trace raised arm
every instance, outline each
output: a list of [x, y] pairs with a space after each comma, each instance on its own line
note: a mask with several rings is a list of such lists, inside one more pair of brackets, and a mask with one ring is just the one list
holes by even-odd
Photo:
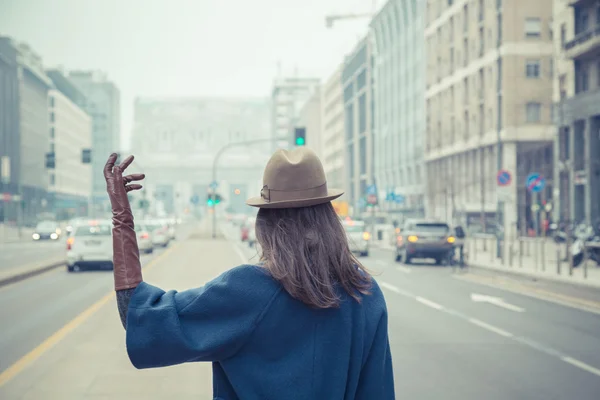
[[133, 162], [134, 156], [129, 156], [120, 165], [115, 165], [118, 155], [114, 153], [109, 156], [104, 169], [104, 174], [107, 185], [107, 190], [111, 204], [113, 228], [113, 250], [114, 282], [117, 293], [117, 302], [124, 327], [129, 300], [134, 290], [142, 281], [142, 274], [136, 235], [134, 228], [134, 221], [127, 193], [133, 190], [138, 190], [143, 187], [139, 184], [130, 183], [144, 179], [144, 174], [135, 174], [123, 176], [123, 172]]

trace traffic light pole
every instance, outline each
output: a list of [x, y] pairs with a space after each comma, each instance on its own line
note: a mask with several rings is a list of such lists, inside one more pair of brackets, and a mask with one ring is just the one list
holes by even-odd
[[[217, 152], [213, 161], [212, 172], [212, 179], [211, 184], [217, 181], [217, 170], [218, 162], [222, 154], [226, 151], [232, 148], [260, 143], [271, 142], [275, 142], [290, 139], [278, 137], [271, 137], [269, 138], [264, 138], [245, 141], [237, 142], [230, 143], [224, 146]], [[217, 234], [216, 202], [217, 193], [216, 192], [216, 186], [211, 193], [211, 198], [213, 203], [212, 224], [212, 238], [216, 240]]]

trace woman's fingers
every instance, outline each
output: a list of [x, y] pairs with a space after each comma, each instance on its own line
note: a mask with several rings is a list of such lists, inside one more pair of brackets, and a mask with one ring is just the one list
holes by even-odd
[[126, 192], [129, 192], [134, 190], [138, 190], [142, 189], [142, 185], [138, 184], [130, 184], [132, 185], [127, 185], [125, 186]]
[[145, 178], [145, 174], [133, 174], [123, 177], [123, 180], [125, 184], [127, 184], [133, 181], [139, 181], [144, 179]]
[[129, 155], [124, 161], [123, 160], [119, 166], [121, 172], [125, 171], [126, 169], [131, 163], [134, 159], [134, 157], [133, 155]]
[[109, 157], [105, 165], [104, 170], [104, 174], [105, 178], [112, 176], [112, 174], [113, 168], [117, 159], [117, 155], [116, 153], [112, 153]]

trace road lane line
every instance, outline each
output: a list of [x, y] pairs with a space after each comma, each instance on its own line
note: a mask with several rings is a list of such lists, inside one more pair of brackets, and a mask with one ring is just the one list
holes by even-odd
[[475, 325], [505, 337], [512, 338], [514, 335], [511, 333], [494, 326], [486, 323], [480, 320], [473, 318], [469, 318], [468, 321]]
[[[111, 291], [89, 307], [50, 336], [40, 344], [9, 367], [0, 373], [0, 387], [1, 387], [19, 374], [31, 364], [36, 361], [52, 348], [66, 337], [71, 332], [80, 326], [94, 314], [113, 297], [115, 296], [115, 292]], [[149, 262], [147, 266], [142, 268], [143, 271], [147, 270], [155, 265], [173, 250], [179, 246], [181, 241], [160, 254], [155, 258]]]
[[598, 369], [585, 363], [573, 358], [569, 357], [562, 357], [563, 361], [589, 372], [598, 376], [600, 376], [600, 369]]
[[397, 269], [398, 271], [409, 274], [410, 272], [411, 274], [411, 268], [403, 266], [398, 266]]
[[439, 304], [425, 298], [417, 296], [415, 299], [419, 302], [421, 303], [437, 310], [443, 310], [444, 308], [443, 306], [439, 305]]
[[380, 286], [389, 290], [396, 293], [400, 294], [400, 289], [393, 285], [389, 284], [385, 282], [380, 281], [379, 284]]

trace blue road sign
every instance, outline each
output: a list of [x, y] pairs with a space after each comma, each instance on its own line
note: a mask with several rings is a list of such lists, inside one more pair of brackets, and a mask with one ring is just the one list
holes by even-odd
[[497, 184], [500, 186], [506, 186], [510, 185], [512, 178], [510, 172], [506, 170], [502, 169], [498, 171], [497, 176]]
[[365, 207], [367, 203], [365, 198], [363, 197], [362, 196], [359, 200], [359, 208], [363, 208]]
[[404, 203], [405, 199], [404, 196], [400, 195], [401, 194], [396, 194], [394, 198], [394, 201], [398, 204]]
[[529, 175], [528, 174], [526, 181], [526, 188], [530, 191], [534, 193], [540, 192], [540, 191], [544, 189], [545, 185], [545, 179], [538, 173], [533, 173]]
[[377, 190], [376, 185], [371, 185], [367, 187], [366, 192], [367, 195], [377, 195]]
[[190, 202], [195, 205], [197, 205], [199, 203], [199, 199], [200, 200], [198, 195], [194, 195], [190, 198]]
[[211, 189], [215, 190], [218, 186], [218, 182], [217, 181], [213, 181], [213, 183], [212, 181], [210, 185], [209, 185]]

